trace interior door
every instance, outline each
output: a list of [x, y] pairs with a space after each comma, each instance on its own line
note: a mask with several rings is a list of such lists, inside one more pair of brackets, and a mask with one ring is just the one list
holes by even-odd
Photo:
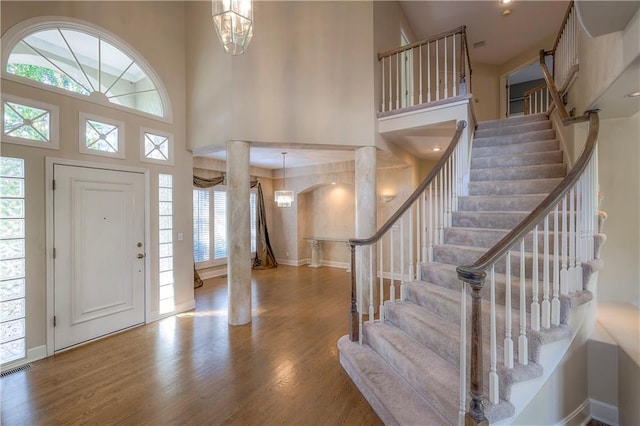
[[144, 322], [145, 302], [144, 273], [144, 231], [145, 179], [142, 173], [107, 170], [55, 164], [54, 169], [54, 245], [55, 249], [54, 272], [54, 311], [55, 319], [54, 344], [55, 350], [61, 350]]

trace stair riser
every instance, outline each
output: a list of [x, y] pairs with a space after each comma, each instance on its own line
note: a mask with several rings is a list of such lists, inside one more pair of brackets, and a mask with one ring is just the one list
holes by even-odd
[[474, 134], [474, 138], [481, 138], [511, 135], [528, 132], [551, 129], [552, 125], [550, 121], [540, 121], [538, 122], [528, 123], [522, 124], [518, 126], [498, 127], [491, 129], [476, 130]]
[[[464, 228], [474, 228], [497, 229], [508, 230], [512, 229], [524, 219], [529, 214], [522, 212], [496, 212], [492, 214], [488, 214], [484, 212], [463, 211], [461, 212], [452, 212], [452, 226]], [[554, 213], [549, 216], [549, 230], [552, 231], [555, 229], [554, 224]], [[558, 213], [558, 229], [562, 228], [562, 219], [563, 213]], [[569, 227], [570, 217], [573, 213], [567, 213], [567, 226]], [[539, 223], [539, 230], [543, 228], [545, 222]]]
[[516, 144], [499, 147], [475, 148], [472, 149], [472, 158], [478, 158], [502, 156], [513, 156], [521, 154], [526, 154], [550, 151], [557, 151], [559, 147], [559, 144], [557, 140], [551, 140], [547, 141], [533, 142]]
[[[465, 245], [471, 247], [488, 248], [492, 247], [509, 232], [505, 230], [479, 230], [459, 228], [445, 228], [445, 244], [457, 245], [460, 246]], [[544, 253], [544, 233], [538, 232], [538, 253]], [[533, 235], [530, 234], [525, 237], [525, 245], [528, 251], [533, 251]], [[555, 234], [550, 233], [548, 250], [550, 254], [554, 254], [554, 242]]]
[[533, 210], [545, 197], [545, 195], [531, 195], [527, 196], [482, 196], [460, 197], [458, 199], [460, 211], [483, 211], [512, 212], [520, 211], [529, 212]]
[[476, 170], [489, 168], [506, 167], [512, 167], [536, 165], [554, 164], [563, 163], [563, 158], [562, 151], [550, 151], [517, 155], [497, 156], [493, 156], [477, 158], [472, 158], [471, 165], [471, 170]]
[[[472, 265], [484, 252], [479, 253], [479, 251], [455, 246], [449, 246], [443, 245], [434, 247], [434, 261], [442, 263], [446, 263], [456, 265]], [[518, 245], [511, 255], [511, 275], [515, 277], [520, 277], [520, 258]], [[525, 274], [526, 278], [532, 278], [533, 255], [529, 253], [525, 253]], [[499, 273], [505, 273], [506, 267], [504, 261], [499, 261], [495, 266], [495, 271]], [[538, 268], [539, 276], [542, 277], [544, 266], [543, 256], [538, 255]], [[551, 257], [548, 262], [549, 266], [549, 272], [553, 271], [553, 260]]]
[[543, 121], [548, 121], [547, 115], [541, 114], [536, 114], [534, 115], [529, 115], [489, 121], [479, 123], [477, 129], [478, 130], [482, 130], [500, 128], [508, 127], [513, 126], [518, 126], [523, 124], [536, 122]]
[[555, 132], [553, 129], [542, 130], [524, 133], [517, 133], [512, 135], [487, 137], [483, 138], [475, 138], [473, 142], [474, 149], [475, 148], [498, 147], [506, 145], [518, 144], [523, 143], [549, 140], [555, 138]]
[[543, 179], [516, 181], [486, 182], [470, 182], [469, 187], [469, 195], [512, 195], [535, 194], [546, 194], [552, 191], [563, 179], [558, 178]]
[[470, 178], [472, 182], [491, 181], [523, 180], [553, 178], [560, 178], [565, 176], [566, 168], [564, 164], [553, 164], [555, 165], [531, 166], [515, 167], [488, 169], [472, 170], [470, 174]]

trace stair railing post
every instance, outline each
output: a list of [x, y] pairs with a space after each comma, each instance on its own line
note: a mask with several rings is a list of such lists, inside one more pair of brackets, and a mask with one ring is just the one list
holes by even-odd
[[[465, 415], [465, 426], [477, 426], [479, 425], [488, 426], [488, 421], [484, 414], [483, 393], [483, 371], [482, 330], [481, 291], [484, 285], [486, 275], [486, 271], [476, 270], [466, 267], [457, 267], [458, 278], [470, 286], [472, 306], [471, 315], [471, 342], [470, 383], [470, 392], [471, 400], [469, 404], [469, 408]], [[466, 374], [462, 370], [460, 374]]]

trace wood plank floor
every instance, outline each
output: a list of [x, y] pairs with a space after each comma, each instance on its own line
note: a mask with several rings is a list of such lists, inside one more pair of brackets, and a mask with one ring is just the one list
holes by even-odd
[[253, 322], [249, 325], [232, 327], [227, 324], [226, 278], [217, 278], [205, 281], [205, 285], [196, 291], [196, 310], [124, 332], [34, 363], [32, 369], [0, 379], [2, 425], [79, 424], [218, 424], [261, 425], [377, 425], [382, 423], [339, 365], [336, 341], [347, 332], [349, 297], [349, 275], [343, 269], [278, 266], [275, 270], [253, 271]]

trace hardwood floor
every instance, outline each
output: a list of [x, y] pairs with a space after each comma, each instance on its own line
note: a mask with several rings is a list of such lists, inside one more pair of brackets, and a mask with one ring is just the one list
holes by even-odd
[[275, 270], [253, 271], [253, 322], [249, 325], [232, 327], [227, 325], [226, 278], [210, 279], [196, 291], [196, 310], [124, 332], [35, 363], [32, 368], [0, 379], [3, 425], [64, 424], [190, 424], [293, 425], [382, 424], [340, 365], [336, 343], [338, 338], [348, 332], [349, 276], [343, 269], [278, 266]]

